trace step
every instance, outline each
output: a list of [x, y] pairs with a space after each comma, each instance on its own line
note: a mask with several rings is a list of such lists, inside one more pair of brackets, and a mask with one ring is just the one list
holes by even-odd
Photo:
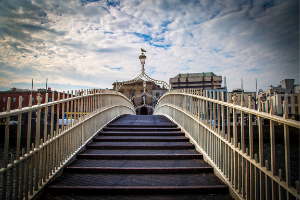
[[86, 146], [87, 149], [195, 149], [195, 146], [192, 144], [188, 142], [93, 142], [93, 143]]
[[99, 135], [108, 136], [182, 136], [186, 135], [182, 132], [153, 132], [155, 131], [149, 132], [131, 132], [127, 131], [129, 132], [110, 131], [107, 131], [103, 132], [99, 132]]
[[155, 174], [164, 173], [200, 173], [213, 172], [213, 168], [202, 160], [199, 159], [195, 160], [97, 160], [79, 159], [70, 164], [69, 166], [64, 169], [64, 172], [71, 173], [126, 173], [130, 174], [137, 173], [147, 173], [147, 174], [151, 173]]
[[228, 194], [175, 194], [149, 194], [145, 195], [139, 194], [135, 195], [129, 194], [122, 195], [114, 194], [106, 195], [84, 194], [80, 194], [65, 195], [53, 194], [48, 193], [40, 200], [72, 200], [76, 199], [85, 200], [121, 200], [119, 199], [126, 200], [235, 200]]
[[183, 160], [192, 159], [201, 159], [204, 157], [200, 153], [195, 150], [190, 149], [180, 150], [125, 150], [102, 150], [92, 149], [88, 149], [84, 151], [77, 155], [77, 159], [94, 159], [103, 160], [107, 159], [132, 160], [158, 160], [165, 159], [163, 160], [178, 159], [185, 159]]
[[177, 193], [208, 193], [212, 194], [221, 193], [228, 193], [228, 187], [212, 173], [190, 174], [118, 174], [81, 174], [65, 173], [51, 185], [47, 189], [55, 193], [81, 193], [85, 192], [97, 194], [149, 194], [168, 193], [172, 194]]
[[96, 142], [117, 142], [115, 141], [122, 142], [168, 142], [188, 142], [189, 140], [190, 139], [184, 136], [97, 136], [99, 137], [95, 137], [94, 140]]
[[155, 124], [134, 124], [136, 125], [130, 124], [108, 124], [107, 127], [110, 128], [121, 128], [125, 127], [126, 128], [177, 128], [177, 125], [175, 124], [163, 124], [159, 125]]
[[149, 132], [158, 131], [162, 132], [166, 131], [170, 132], [181, 131], [181, 129], [179, 128], [150, 128], [151, 127], [147, 128], [128, 128], [130, 127], [126, 128], [114, 128], [107, 127], [103, 128], [104, 133], [106, 131], [111, 131], [128, 132]]
[[131, 125], [169, 125], [173, 126], [175, 124], [172, 122], [167, 118], [163, 116], [155, 115], [157, 116], [152, 115], [144, 116], [141, 115], [137, 116], [129, 115], [127, 116], [123, 116], [110, 123], [110, 125], [125, 125], [125, 126], [130, 124]]

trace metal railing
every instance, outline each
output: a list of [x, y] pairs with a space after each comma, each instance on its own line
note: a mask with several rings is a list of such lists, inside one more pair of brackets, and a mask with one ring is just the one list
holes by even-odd
[[[293, 185], [291, 181], [290, 138], [289, 129], [291, 128], [296, 129], [297, 136], [299, 136], [300, 122], [288, 119], [286, 103], [284, 101], [284, 117], [274, 116], [272, 101], [270, 107], [270, 113], [261, 112], [261, 103], [258, 99], [258, 110], [251, 109], [251, 97], [247, 98], [249, 107], [243, 107], [243, 100], [240, 105], [236, 105], [236, 96], [231, 97], [231, 94], [227, 94], [227, 102], [224, 101], [224, 93], [220, 92], [188, 89], [173, 90], [163, 95], [157, 104], [153, 114], [164, 115], [179, 125], [186, 134], [190, 137], [192, 142], [196, 144], [197, 149], [203, 154], [205, 160], [211, 164], [214, 168], [214, 172], [229, 186], [230, 192], [236, 199], [299, 199], [299, 183], [297, 180]], [[277, 139], [280, 136], [284, 142], [284, 156], [283, 163], [279, 163], [275, 146], [275, 131]], [[270, 128], [267, 134], [269, 141], [269, 148], [265, 149], [264, 136], [263, 124], [263, 120], [269, 122]], [[275, 123], [277, 127], [283, 127], [282, 134], [275, 130]], [[266, 153], [270, 156], [269, 161], [264, 159]], [[254, 135], [254, 127], [258, 128], [258, 133]], [[280, 165], [284, 168], [277, 170], [276, 165]], [[238, 122], [237, 110], [239, 113], [241, 121]], [[248, 125], [249, 130], [246, 136], [245, 129]], [[257, 119], [258, 126], [253, 125]], [[254, 136], [257, 137], [258, 141], [254, 141]], [[299, 166], [299, 159], [295, 164]]]
[[[36, 196], [41, 189], [53, 178], [60, 173], [63, 166], [68, 163], [77, 152], [100, 130], [111, 121], [123, 114], [135, 114], [135, 110], [129, 99], [122, 94], [107, 90], [78, 90], [73, 97], [73, 91], [67, 93], [67, 95], [58, 93], [55, 100], [55, 93], [52, 93], [52, 102], [48, 102], [48, 92], [45, 96], [45, 103], [41, 104], [42, 98], [39, 94], [37, 98], [38, 104], [34, 106], [30, 103], [29, 107], [22, 108], [22, 97], [19, 98], [19, 108], [14, 110], [10, 110], [11, 98], [7, 100], [7, 111], [0, 113], [0, 118], [6, 118], [5, 133], [3, 144], [3, 168], [0, 169], [0, 174], [2, 185], [2, 199], [30, 199]], [[10, 130], [10, 116], [18, 116], [17, 131], [13, 133]], [[27, 130], [21, 127], [26, 125], [21, 121], [23, 113], [28, 113], [28, 119]], [[74, 113], [73, 119], [63, 118], [65, 112]], [[31, 117], [34, 110], [36, 113], [36, 122], [32, 126]], [[16, 143], [11, 144], [10, 140], [12, 134], [16, 134]], [[31, 134], [34, 130], [30, 130], [35, 125], [35, 134]], [[40, 119], [42, 111], [44, 115], [44, 120]], [[25, 138], [25, 142], [21, 142], [21, 138]], [[10, 154], [13, 150], [15, 154]], [[30, 102], [32, 98], [30, 95]]]

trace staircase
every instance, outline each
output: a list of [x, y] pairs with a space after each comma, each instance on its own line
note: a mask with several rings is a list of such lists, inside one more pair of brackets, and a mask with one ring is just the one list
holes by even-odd
[[77, 155], [77, 160], [72, 163], [64, 169], [64, 174], [47, 187], [45, 195], [39, 199], [151, 199], [155, 200], [170, 199], [232, 199], [228, 191], [228, 187], [214, 175], [213, 168], [202, 160], [202, 155], [194, 149], [195, 147], [178, 127], [165, 117], [161, 116], [126, 115], [111, 123], [95, 138], [93, 142], [87, 146], [85, 151]]

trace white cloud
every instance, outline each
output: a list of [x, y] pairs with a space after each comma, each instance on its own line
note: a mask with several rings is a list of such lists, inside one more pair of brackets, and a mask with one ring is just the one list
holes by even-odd
[[255, 78], [258, 78], [259, 88], [267, 89], [269, 85], [277, 85], [282, 78], [295, 78], [299, 83], [299, 24], [299, 3], [291, 0], [285, 1], [254, 1], [252, 5], [250, 1], [188, 1], [169, 1], [165, 0], [149, 1], [104, 1], [90, 2], [86, 0], [78, 1], [46, 1], [37, 0], [25, 3], [21, 0], [1, 1], [0, 5], [3, 9], [0, 15], [0, 88], [9, 89], [15, 83], [30, 82], [33, 77], [36, 83], [43, 83], [48, 76], [50, 87], [52, 82], [56, 87], [61, 88], [72, 85], [76, 86], [110, 88], [115, 79], [121, 81], [135, 78], [140, 72], [141, 67], [138, 58], [141, 47], [147, 50], [146, 71], [154, 78], [166, 81], [180, 73], [205, 72], [210, 71], [227, 77], [227, 84], [230, 90], [240, 87], [240, 79], [244, 78], [244, 89], [253, 91], [255, 87]]

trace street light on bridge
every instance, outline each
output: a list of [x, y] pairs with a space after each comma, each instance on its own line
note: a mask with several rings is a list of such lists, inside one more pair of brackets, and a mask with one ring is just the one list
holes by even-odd
[[140, 61], [142, 65], [142, 72], [144, 72], [144, 66], [146, 57], [143, 52], [147, 52], [145, 50], [141, 48], [142, 53], [139, 57]]

